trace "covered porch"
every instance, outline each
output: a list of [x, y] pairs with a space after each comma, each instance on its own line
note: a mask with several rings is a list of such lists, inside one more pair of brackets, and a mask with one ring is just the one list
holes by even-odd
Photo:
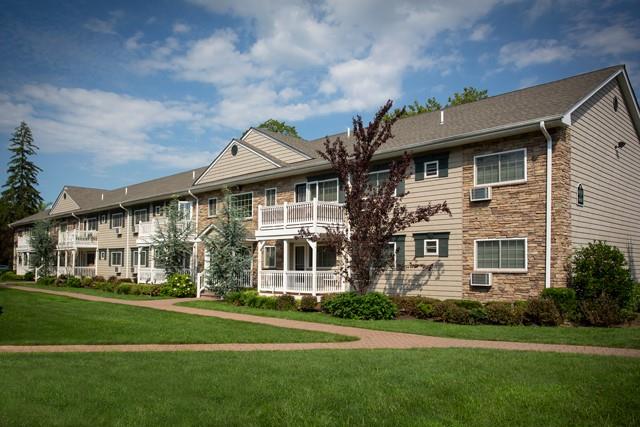
[[96, 256], [96, 249], [79, 249], [63, 250], [61, 249], [57, 251], [57, 266], [56, 271], [58, 276], [63, 275], [82, 277], [94, 277], [97, 275]]

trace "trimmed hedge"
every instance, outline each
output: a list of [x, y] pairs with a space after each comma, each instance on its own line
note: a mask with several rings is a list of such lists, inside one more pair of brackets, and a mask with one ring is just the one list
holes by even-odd
[[317, 311], [318, 301], [317, 303], [317, 298], [313, 296], [306, 295], [301, 298], [299, 307], [300, 311], [307, 312], [312, 312]]
[[385, 295], [377, 292], [373, 292], [362, 295], [350, 292], [348, 293], [337, 294], [331, 298], [323, 299], [322, 304], [322, 310], [336, 317], [351, 319], [370, 320], [389, 320], [394, 319], [397, 313], [397, 306]]
[[0, 276], [0, 282], [15, 281], [21, 281], [25, 280], [25, 276], [19, 275], [12, 271], [4, 271]]

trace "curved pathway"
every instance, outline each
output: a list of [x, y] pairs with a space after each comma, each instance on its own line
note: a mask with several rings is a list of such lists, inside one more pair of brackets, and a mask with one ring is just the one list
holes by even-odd
[[102, 297], [63, 291], [56, 291], [18, 286], [5, 285], [4, 287], [25, 291], [52, 294], [90, 301], [104, 302], [157, 309], [167, 311], [269, 325], [278, 327], [330, 333], [358, 337], [357, 341], [321, 343], [267, 343], [237, 344], [136, 344], [92, 345], [0, 345], [0, 352], [26, 353], [35, 352], [106, 352], [110, 351], [123, 352], [159, 351], [251, 351], [260, 350], [279, 351], [325, 349], [397, 349], [420, 348], [471, 348], [572, 353], [615, 356], [640, 357], [640, 349], [631, 349], [573, 345], [532, 343], [445, 338], [384, 331], [267, 317], [179, 306], [175, 303], [196, 299], [128, 300]]

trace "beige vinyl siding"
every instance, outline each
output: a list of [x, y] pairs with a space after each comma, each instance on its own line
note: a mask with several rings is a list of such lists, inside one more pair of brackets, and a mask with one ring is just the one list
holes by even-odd
[[415, 252], [414, 233], [435, 232], [450, 232], [448, 257], [428, 256], [415, 259], [418, 263], [426, 265], [433, 263], [433, 269], [429, 272], [418, 269], [407, 268], [406, 271], [390, 271], [383, 273], [374, 289], [390, 294], [419, 295], [441, 299], [460, 299], [462, 295], [462, 150], [450, 150], [448, 177], [429, 178], [416, 182], [413, 162], [411, 175], [405, 182], [405, 192], [410, 193], [403, 199], [410, 211], [419, 206], [425, 206], [430, 202], [434, 204], [446, 201], [453, 215], [440, 214], [433, 217], [430, 221], [416, 224], [399, 234], [405, 234], [405, 265], [414, 260]]
[[55, 204], [52, 208], [50, 214], [51, 215], [67, 212], [70, 212], [79, 209], [79, 206], [77, 204], [70, 196], [65, 190], [59, 196]]
[[215, 181], [234, 176], [240, 176], [244, 174], [275, 168], [274, 164], [260, 156], [243, 147], [238, 144], [238, 151], [236, 156], [232, 156], [232, 151], [229, 146], [216, 161], [216, 162], [198, 181], [199, 184]]
[[279, 142], [277, 142], [272, 139], [253, 130], [251, 130], [244, 136], [243, 141], [269, 154], [285, 163], [292, 163], [308, 159], [305, 156]]
[[[613, 80], [572, 114], [571, 140], [571, 236], [573, 247], [579, 247], [595, 240], [604, 240], [618, 247], [626, 256], [636, 280], [640, 279], [640, 141], [629, 115], [628, 106], [624, 100], [617, 80]], [[580, 183], [584, 187], [584, 207], [577, 206], [577, 188]], [[613, 98], [618, 97], [618, 112], [613, 111]], [[614, 148], [620, 140], [627, 144], [618, 151]]]
[[[102, 212], [98, 214], [98, 235], [97, 266], [98, 264], [97, 274], [106, 277], [115, 275], [115, 269], [109, 265], [109, 256], [108, 252], [105, 260], [101, 260], [99, 254], [102, 249], [124, 249], [123, 268], [123, 273], [118, 277], [122, 278], [131, 277], [129, 269], [129, 261], [127, 245], [127, 233], [131, 233], [131, 228], [129, 225], [129, 216], [121, 209], [108, 212]], [[110, 223], [110, 217], [112, 213], [124, 213], [124, 225], [121, 236], [116, 235], [115, 231], [109, 227]], [[107, 222], [103, 224], [100, 223], [100, 217], [102, 213], [107, 213]], [[135, 246], [135, 240], [131, 234], [129, 234], [129, 247]]]

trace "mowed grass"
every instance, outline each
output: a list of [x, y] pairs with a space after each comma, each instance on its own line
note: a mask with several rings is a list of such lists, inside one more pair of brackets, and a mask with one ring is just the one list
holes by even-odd
[[173, 426], [210, 425], [245, 426], [358, 425], [571, 426], [640, 426], [640, 399], [636, 390], [640, 382], [640, 359], [548, 353], [460, 349], [428, 349], [424, 350], [352, 350], [277, 352], [34, 354], [0, 354], [0, 399], [3, 409], [0, 413], [0, 425], [169, 425]]
[[343, 319], [333, 317], [323, 313], [311, 313], [288, 311], [279, 311], [236, 306], [220, 301], [191, 301], [178, 304], [199, 308], [290, 319], [347, 326], [352, 326], [378, 330], [409, 333], [423, 335], [468, 339], [564, 344], [630, 348], [640, 348], [640, 328], [634, 327], [601, 328], [587, 327], [547, 327], [523, 326], [467, 325], [450, 324], [418, 319], [404, 319], [384, 321], [367, 321]]
[[324, 333], [289, 329], [207, 317], [161, 311], [155, 309], [135, 307], [109, 303], [84, 301], [67, 297], [0, 288], [0, 306], [4, 312], [0, 315], [0, 344], [36, 345], [41, 344], [115, 344], [138, 343], [227, 343], [320, 342], [343, 341], [353, 338]]
[[69, 292], [117, 299], [140, 300], [146, 300], [167, 299], [168, 297], [159, 296], [137, 295], [120, 294], [113, 292], [106, 291], [98, 289], [50, 286], [40, 285], [31, 282], [21, 283], [12, 281], [11, 286], [21, 286], [40, 289]]

